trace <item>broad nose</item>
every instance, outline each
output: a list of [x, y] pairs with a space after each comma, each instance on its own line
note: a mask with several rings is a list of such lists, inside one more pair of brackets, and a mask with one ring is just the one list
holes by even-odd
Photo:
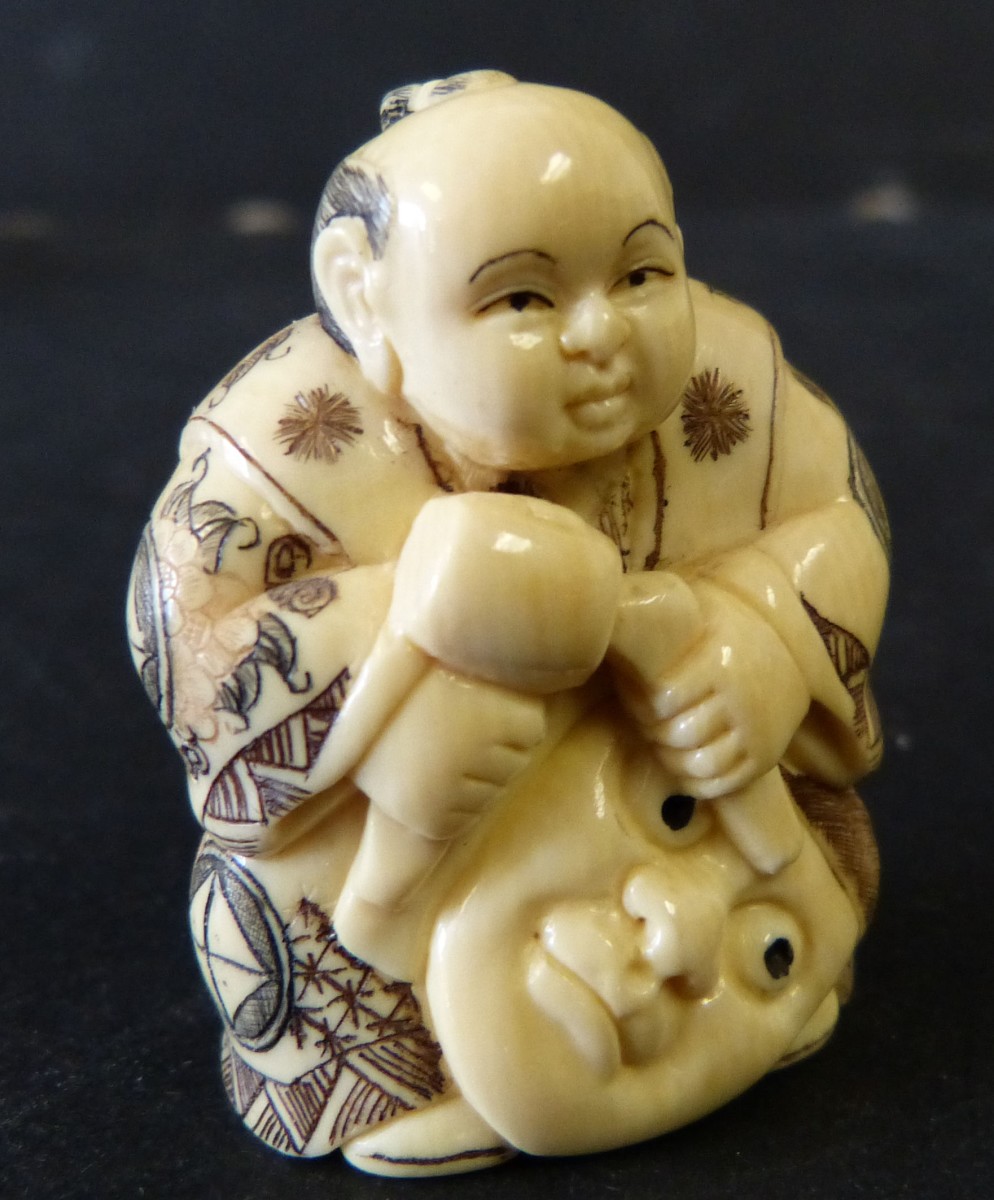
[[724, 904], [704, 890], [675, 886], [673, 880], [652, 865], [644, 865], [634, 870], [624, 885], [623, 902], [626, 911], [642, 925], [642, 955], [658, 978], [676, 985], [692, 996], [705, 996], [714, 989], [719, 980], [719, 950], [727, 913]]
[[607, 296], [602, 293], [592, 292], [580, 299], [570, 310], [559, 340], [563, 351], [569, 357], [585, 357], [599, 365], [606, 363], [624, 344], [630, 334], [628, 321]]

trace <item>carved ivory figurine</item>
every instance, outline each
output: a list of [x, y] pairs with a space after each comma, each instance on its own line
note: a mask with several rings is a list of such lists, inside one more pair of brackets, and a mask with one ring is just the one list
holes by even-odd
[[615, 111], [589, 96], [479, 72], [390, 94], [381, 133], [334, 170], [321, 203], [312, 252], [317, 313], [271, 337], [231, 372], [192, 414], [176, 468], [139, 546], [129, 605], [129, 635], [143, 683], [186, 761], [193, 807], [205, 830], [191, 884], [191, 927], [203, 974], [223, 1020], [222, 1073], [231, 1104], [258, 1137], [289, 1156], [343, 1151], [353, 1165], [388, 1176], [456, 1172], [492, 1165], [513, 1153], [570, 1154], [620, 1145], [667, 1131], [718, 1106], [770, 1070], [814, 1051], [832, 1031], [876, 892], [876, 844], [853, 783], [878, 763], [881, 734], [867, 678], [887, 591], [887, 523], [870, 470], [834, 405], [785, 361], [775, 331], [752, 310], [687, 278], [667, 175], [651, 144]]

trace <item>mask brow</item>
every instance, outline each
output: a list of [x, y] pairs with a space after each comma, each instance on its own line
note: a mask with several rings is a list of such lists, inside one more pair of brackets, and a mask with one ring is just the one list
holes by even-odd
[[533, 255], [554, 264], [556, 260], [553, 256], [541, 250], [529, 248], [508, 252], [488, 260], [481, 264], [470, 277], [468, 282], [472, 284], [483, 272], [493, 266], [520, 255]]

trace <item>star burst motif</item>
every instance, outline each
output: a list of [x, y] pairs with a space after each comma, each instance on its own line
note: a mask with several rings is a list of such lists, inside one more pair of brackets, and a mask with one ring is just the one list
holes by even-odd
[[709, 457], [715, 462], [720, 455], [730, 454], [736, 445], [746, 439], [751, 431], [748, 408], [741, 402], [742, 389], [722, 380], [718, 367], [705, 370], [691, 379], [683, 395], [683, 411], [681, 418], [686, 439], [684, 445], [690, 449], [695, 463]]
[[285, 415], [278, 421], [277, 440], [286, 447], [285, 453], [298, 459], [334, 462], [339, 456], [343, 447], [352, 445], [363, 432], [359, 412], [341, 392], [331, 393], [329, 387], [321, 386], [304, 393], [299, 391], [285, 409]]

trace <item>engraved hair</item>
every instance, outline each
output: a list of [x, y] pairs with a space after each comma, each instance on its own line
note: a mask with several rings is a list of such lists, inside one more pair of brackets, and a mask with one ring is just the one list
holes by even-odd
[[[334, 220], [340, 217], [357, 217], [362, 220], [373, 256], [378, 260], [384, 254], [394, 207], [393, 197], [383, 177], [354, 159], [347, 159], [337, 166], [328, 180], [321, 198], [313, 231], [312, 248], [319, 234]], [[385, 131], [406, 117], [468, 93], [494, 90], [517, 84], [519, 80], [508, 74], [494, 70], [476, 70], [418, 84], [409, 84], [388, 92], [381, 101], [380, 114], [381, 131]], [[355, 349], [331, 312], [318, 284], [312, 267], [312, 284], [316, 307], [323, 328], [341, 348], [355, 358]], [[643, 136], [645, 147], [659, 171], [667, 199], [672, 207], [672, 190], [665, 167], [651, 141]]]
[[380, 107], [381, 130], [385, 130], [398, 121], [412, 113], [424, 110], [463, 92], [489, 90], [517, 83], [516, 79], [506, 73], [494, 70], [475, 70], [419, 84], [410, 84], [393, 90], [385, 95]]
[[[371, 250], [375, 258], [381, 258], [385, 250], [389, 226], [393, 210], [393, 199], [383, 177], [347, 159], [337, 166], [326, 184], [319, 206], [312, 239], [312, 247], [319, 234], [334, 220], [341, 217], [359, 217], [363, 222]], [[320, 290], [312, 268], [312, 284], [317, 309], [323, 328], [345, 351], [354, 357], [355, 351], [348, 338], [332, 314]]]
[[[353, 161], [345, 160], [335, 168], [324, 189], [315, 223], [312, 242], [337, 217], [358, 217], [363, 221], [374, 258], [381, 258], [384, 252], [393, 210], [393, 198], [383, 178]], [[468, 91], [488, 90], [516, 83], [514, 77], [495, 70], [477, 70], [419, 84], [410, 84], [387, 93], [380, 106], [380, 129], [385, 130], [406, 116]], [[328, 307], [314, 276], [312, 267], [312, 283], [317, 311], [324, 329], [345, 351], [354, 357], [354, 348]]]

